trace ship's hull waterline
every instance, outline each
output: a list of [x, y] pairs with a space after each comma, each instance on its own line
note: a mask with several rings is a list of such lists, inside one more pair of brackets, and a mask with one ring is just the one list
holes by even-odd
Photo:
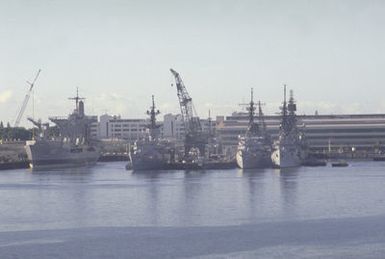
[[277, 168], [286, 168], [297, 167], [301, 166], [302, 162], [301, 158], [297, 155], [297, 152], [285, 151], [278, 149], [274, 151], [273, 152], [271, 157], [273, 164], [273, 166]]
[[162, 159], [153, 159], [141, 157], [133, 155], [130, 160], [131, 160], [132, 169], [135, 171], [141, 171], [158, 170], [167, 169], [168, 167], [168, 163], [167, 163]]
[[30, 168], [34, 170], [39, 170], [59, 168], [78, 167], [87, 166], [91, 166], [96, 164], [100, 155], [98, 151], [94, 148], [78, 148], [75, 152], [69, 148], [61, 146], [59, 143], [46, 142], [44, 143], [35, 143], [28, 143], [25, 147], [28, 158], [30, 164]]
[[244, 150], [238, 150], [236, 154], [236, 158], [237, 166], [242, 169], [243, 169], [265, 168], [271, 166], [271, 163], [270, 154], [262, 151], [253, 153], [242, 151]]

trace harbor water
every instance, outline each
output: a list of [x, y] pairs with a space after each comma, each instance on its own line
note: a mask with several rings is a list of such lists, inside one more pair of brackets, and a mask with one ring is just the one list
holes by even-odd
[[188, 257], [215, 258], [383, 258], [385, 251], [385, 162], [351, 162], [349, 166], [341, 168], [323, 167], [302, 167], [295, 169], [225, 170], [137, 172], [125, 171], [125, 162], [101, 163], [94, 167], [34, 172], [27, 170], [12, 170], [0, 172], [0, 258], [184, 258]]

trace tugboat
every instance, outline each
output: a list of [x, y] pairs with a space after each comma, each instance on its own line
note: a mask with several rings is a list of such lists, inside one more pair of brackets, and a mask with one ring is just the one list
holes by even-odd
[[282, 108], [282, 118], [280, 127], [278, 140], [274, 142], [273, 148], [274, 150], [271, 156], [272, 161], [274, 166], [280, 168], [297, 167], [301, 165], [306, 158], [306, 145], [305, 136], [302, 131], [297, 128], [296, 107], [292, 90], [290, 93], [290, 99], [287, 105], [286, 98], [286, 84], [284, 87], [284, 100]]
[[[66, 118], [54, 117], [48, 118], [57, 125], [59, 132], [59, 136], [53, 137], [46, 136], [45, 131], [49, 128], [49, 124], [43, 124], [40, 122], [36, 122], [29, 118], [29, 120], [37, 126], [41, 132], [41, 134], [26, 142], [25, 146], [30, 168], [37, 170], [41, 169], [62, 168], [80, 166], [92, 165], [96, 163], [100, 155], [99, 149], [96, 144], [90, 138], [90, 124], [96, 121], [96, 119], [85, 115], [83, 98], [79, 98], [78, 91], [76, 97], [68, 98], [71, 100], [75, 100], [76, 106], [74, 112]], [[45, 126], [44, 131], [42, 126]]]
[[135, 170], [133, 171], [144, 170], [157, 170], [168, 169], [173, 159], [173, 149], [174, 150], [169, 142], [160, 138], [160, 125], [157, 125], [156, 120], [156, 116], [160, 114], [160, 110], [156, 110], [154, 99], [154, 96], [152, 96], [152, 105], [147, 113], [150, 117], [150, 123], [151, 124], [147, 125], [148, 133], [145, 137], [136, 141], [130, 151], [130, 164], [126, 167]]
[[247, 130], [245, 136], [240, 136], [236, 156], [236, 160], [238, 167], [243, 169], [262, 168], [266, 167], [271, 166], [271, 140], [270, 136], [266, 133], [266, 125], [263, 118], [262, 108], [261, 107], [261, 102], [258, 102], [259, 112], [259, 120], [260, 126], [255, 121], [255, 112], [256, 108], [253, 99], [253, 89], [251, 89], [251, 100], [248, 107], [247, 107], [249, 119], [248, 129]]

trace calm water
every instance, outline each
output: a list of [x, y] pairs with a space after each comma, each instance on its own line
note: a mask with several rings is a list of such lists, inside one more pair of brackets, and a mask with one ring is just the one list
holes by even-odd
[[282, 171], [273, 169], [245, 171], [240, 170], [172, 171], [137, 173], [124, 170], [125, 163], [108, 163], [89, 168], [36, 172], [26, 170], [0, 171], [0, 258], [171, 258], [190, 257], [213, 258], [288, 258], [350, 257], [357, 258], [385, 258], [385, 162], [353, 162], [346, 168], [333, 168], [329, 167], [311, 168], [306, 167]]

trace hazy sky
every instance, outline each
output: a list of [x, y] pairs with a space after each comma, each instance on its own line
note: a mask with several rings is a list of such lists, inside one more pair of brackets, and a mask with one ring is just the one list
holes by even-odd
[[[206, 117], [210, 108], [213, 115], [228, 114], [241, 108], [238, 104], [248, 100], [250, 87], [254, 87], [255, 97], [265, 102], [266, 113], [275, 113], [281, 100], [283, 83], [294, 89], [300, 113], [312, 114], [317, 109], [320, 114], [339, 113], [385, 113], [385, 1], [324, 1], [254, 1], [134, 1], [26, 0], [0, 0], [0, 120], [13, 122], [28, 88], [25, 80], [32, 80], [38, 69], [43, 69], [35, 89], [35, 116], [45, 119], [51, 115], [67, 115], [72, 108], [72, 103], [65, 98], [74, 95], [78, 85], [81, 95], [86, 97], [86, 113], [98, 115], [106, 112], [130, 118], [143, 117], [154, 93], [160, 110], [164, 113], [179, 111], [175, 87], [171, 87], [173, 80], [169, 67], [175, 68], [180, 73], [201, 117]], [[25, 115], [32, 115], [31, 101]]]

